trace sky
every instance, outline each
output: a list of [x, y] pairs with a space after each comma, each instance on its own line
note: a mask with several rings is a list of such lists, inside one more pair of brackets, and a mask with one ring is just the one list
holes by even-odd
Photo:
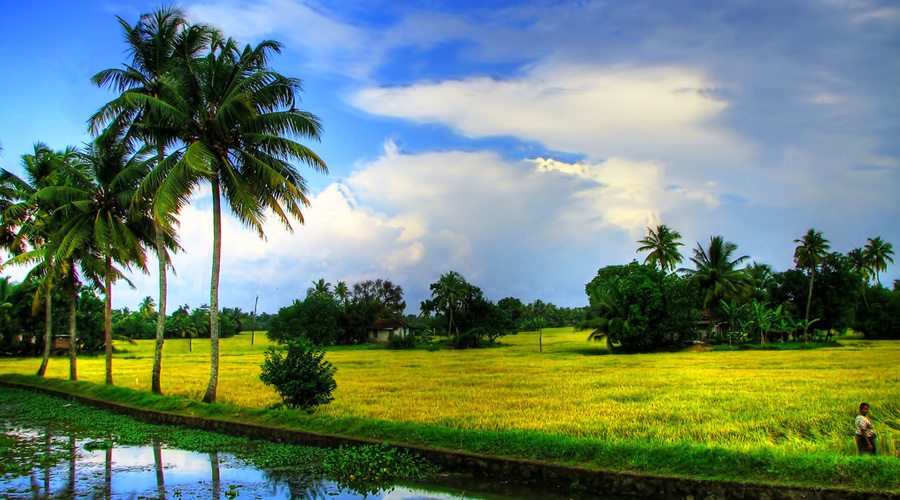
[[[793, 267], [794, 240], [815, 227], [843, 254], [879, 235], [900, 250], [900, 6], [895, 0], [675, 1], [406, 1], [198, 0], [179, 4], [191, 21], [211, 24], [245, 44], [275, 39], [285, 46], [270, 64], [282, 74], [303, 79], [302, 109], [317, 115], [325, 126], [321, 142], [306, 143], [325, 160], [328, 175], [297, 165], [308, 182], [311, 204], [290, 233], [272, 218], [263, 241], [231, 217], [224, 223], [220, 305], [252, 311], [257, 295], [259, 312], [273, 312], [304, 296], [314, 280], [354, 282], [385, 278], [403, 287], [410, 314], [430, 295], [429, 285], [453, 269], [495, 301], [511, 295], [527, 303], [537, 299], [568, 307], [588, 305], [584, 287], [601, 267], [644, 259], [636, 250], [649, 225], [665, 224], [682, 233], [685, 258], [716, 234], [738, 245], [738, 253], [782, 271]], [[41, 141], [56, 149], [88, 142], [86, 120], [116, 94], [90, 84], [91, 75], [129, 61], [117, 15], [130, 24], [163, 4], [138, 0], [59, 1], [5, 2], [0, 29], [0, 167], [20, 174], [20, 158]], [[209, 303], [212, 244], [210, 189], [202, 185], [179, 217], [182, 251], [173, 260], [176, 275], [169, 276], [169, 309]], [[113, 292], [113, 306], [135, 308], [144, 296], [158, 296], [155, 268], [148, 274], [130, 272], [134, 290], [121, 283]], [[887, 285], [900, 277], [900, 257], [880, 278]]]

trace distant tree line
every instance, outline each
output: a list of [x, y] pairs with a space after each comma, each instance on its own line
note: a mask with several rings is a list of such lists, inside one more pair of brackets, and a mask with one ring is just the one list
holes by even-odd
[[697, 244], [690, 259], [693, 268], [678, 268], [684, 258], [679, 252], [681, 234], [662, 224], [655, 229], [648, 228], [648, 237], [638, 241], [638, 252], [648, 252], [645, 262], [603, 267], [585, 288], [590, 304], [587, 316], [578, 327], [590, 331], [589, 339], [604, 339], [612, 349], [643, 351], [676, 347], [688, 340], [703, 339], [707, 341], [734, 344], [819, 340], [829, 340], [834, 334], [853, 329], [870, 338], [900, 338], [900, 287], [896, 281], [891, 291], [881, 285], [880, 275], [894, 259], [892, 245], [877, 237], [868, 239], [868, 243], [845, 254], [830, 251], [830, 242], [814, 228], [797, 240], [794, 256], [795, 268], [776, 273], [769, 265], [754, 262], [744, 265], [750, 257], [738, 254], [736, 245], [719, 236], [711, 237], [708, 245]]
[[[33, 355], [43, 353], [47, 316], [40, 314], [32, 314], [36, 283], [29, 281], [19, 284], [11, 282], [8, 276], [0, 279], [0, 355]], [[96, 352], [105, 350], [104, 320], [105, 310], [103, 297], [90, 287], [83, 287], [79, 290], [76, 311], [76, 349], [81, 352]], [[115, 340], [126, 341], [133, 339], [154, 339], [156, 335], [157, 319], [156, 305], [150, 296], [145, 298], [135, 311], [127, 307], [111, 311], [112, 336]], [[210, 338], [209, 316], [210, 312], [209, 306], [204, 304], [194, 309], [185, 303], [167, 316], [165, 338]], [[226, 308], [220, 310], [220, 332], [223, 337], [231, 337], [243, 331], [264, 331], [270, 314], [262, 314], [254, 321], [252, 315], [237, 308]], [[50, 315], [51, 338], [69, 335], [68, 317], [60, 315]], [[67, 299], [59, 294], [51, 294], [51, 307], [65, 307]]]

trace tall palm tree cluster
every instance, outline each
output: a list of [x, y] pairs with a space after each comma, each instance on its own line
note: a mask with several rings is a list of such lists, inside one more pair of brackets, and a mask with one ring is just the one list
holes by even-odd
[[[157, 256], [159, 279], [156, 346], [151, 390], [161, 394], [161, 357], [166, 314], [166, 277], [170, 252], [179, 250], [177, 239], [178, 214], [200, 186], [209, 186], [212, 198], [213, 244], [210, 292], [211, 370], [204, 401], [215, 402], [218, 377], [218, 292], [221, 256], [221, 221], [223, 200], [236, 218], [263, 238], [266, 219], [273, 216], [288, 230], [293, 222], [303, 223], [302, 208], [308, 205], [306, 182], [294, 165], [299, 162], [320, 172], [328, 172], [323, 160], [299, 140], [319, 140], [323, 128], [316, 116], [296, 108], [302, 82], [270, 69], [269, 60], [282, 46], [273, 40], [245, 46], [206, 25], [189, 23], [179, 9], [166, 7], [142, 16], [134, 26], [119, 17], [130, 59], [120, 67], [101, 71], [91, 79], [94, 84], [114, 90], [118, 95], [89, 118], [89, 129], [95, 138], [81, 150], [52, 151], [43, 144], [36, 145], [34, 154], [23, 157], [23, 179], [5, 170], [0, 175], [0, 243], [11, 256], [3, 265], [31, 265], [27, 279], [41, 281], [34, 308], [43, 297], [49, 314], [49, 290], [59, 286], [70, 299], [71, 379], [76, 379], [74, 303], [81, 280], [103, 291], [106, 299], [106, 382], [112, 384], [110, 311], [112, 284], [124, 278], [124, 269], [146, 270], [148, 250]], [[40, 374], [45, 371], [50, 342], [48, 325], [45, 355]]]
[[[707, 248], [698, 243], [690, 260], [695, 265], [694, 269], [681, 268], [677, 270], [695, 279], [702, 293], [702, 309], [709, 314], [718, 307], [724, 298], [729, 297], [739, 302], [748, 301], [753, 294], [757, 283], [765, 278], [761, 275], [771, 274], [771, 267], [755, 263], [749, 266], [740, 267], [750, 256], [737, 256], [737, 245], [727, 241], [721, 236], [712, 236]], [[794, 255], [794, 261], [798, 269], [803, 269], [808, 276], [809, 284], [803, 325], [805, 340], [811, 323], [809, 316], [816, 276], [822, 268], [831, 249], [830, 242], [817, 230], [810, 228], [804, 236], [793, 241], [797, 244]], [[663, 224], [654, 228], [648, 228], [648, 236], [637, 241], [639, 245], [637, 252], [648, 252], [643, 263], [658, 268], [663, 272], [674, 272], [683, 258], [677, 247], [682, 246], [680, 233]], [[847, 255], [856, 272], [867, 281], [874, 278], [880, 287], [879, 273], [885, 271], [889, 263], [893, 263], [893, 246], [879, 237], [869, 238], [865, 247], [851, 250]]]

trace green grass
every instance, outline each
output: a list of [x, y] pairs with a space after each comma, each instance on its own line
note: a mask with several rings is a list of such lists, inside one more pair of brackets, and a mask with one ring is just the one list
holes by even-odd
[[[607, 355], [602, 343], [586, 343], [584, 333], [563, 328], [543, 331], [543, 352], [538, 352], [536, 332], [503, 338], [503, 348], [467, 351], [395, 351], [371, 347], [329, 349], [327, 359], [338, 366], [336, 400], [313, 415], [263, 410], [279, 398], [257, 380], [267, 342], [260, 334], [252, 346], [247, 335], [223, 340], [219, 395], [222, 404], [208, 407], [199, 403], [208, 375], [208, 342], [197, 340], [191, 353], [185, 340], [166, 340], [163, 391], [181, 398], [162, 398], [124, 388], [148, 390], [153, 347], [150, 340], [127, 346], [115, 358], [115, 382], [123, 387], [103, 387], [102, 357], [79, 360], [79, 377], [91, 384], [68, 384], [68, 361], [55, 357], [45, 383], [97, 397], [169, 411], [361, 437], [611, 469], [693, 477], [900, 491], [900, 368], [900, 343], [842, 339], [838, 348], [660, 353], [637, 355]], [[879, 436], [879, 457], [857, 457], [851, 434], [856, 404], [868, 400]], [[40, 360], [0, 360], [0, 373], [34, 373]]]

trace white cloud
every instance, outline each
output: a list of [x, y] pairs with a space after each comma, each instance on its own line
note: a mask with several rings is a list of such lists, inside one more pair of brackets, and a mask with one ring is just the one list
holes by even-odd
[[[524, 300], [547, 299], [548, 290], [561, 291], [567, 304], [576, 305], [582, 301], [582, 285], [597, 268], [598, 259], [621, 260], [616, 253], [633, 253], [633, 241], [649, 225], [676, 212], [710, 208], [717, 200], [717, 191], [672, 179], [664, 165], [616, 158], [604, 162], [571, 164], [545, 159], [510, 161], [492, 153], [454, 151], [405, 154], [388, 142], [383, 155], [362, 166], [342, 183], [335, 183], [314, 196], [304, 213], [307, 223], [288, 233], [274, 218], [267, 223], [265, 240], [261, 240], [231, 217], [224, 218], [220, 305], [250, 308], [255, 293], [261, 289], [260, 309], [272, 311], [304, 295], [311, 282], [322, 277], [333, 283], [342, 279], [350, 284], [366, 278], [388, 278], [404, 287], [411, 311], [427, 296], [427, 286], [441, 274], [456, 269], [495, 299], [519, 293]], [[188, 302], [195, 306], [208, 301], [211, 246], [211, 216], [208, 208], [196, 203], [184, 208], [180, 232], [185, 250], [173, 259], [179, 276], [170, 278], [170, 305]], [[137, 277], [139, 292], [117, 291], [116, 304], [132, 306], [156, 287], [156, 276]], [[558, 260], [571, 264], [555, 273], [533, 273], [533, 266]], [[684, 184], [680, 189], [667, 188], [673, 184]], [[199, 192], [196, 199], [202, 200], [208, 194]]]
[[289, 0], [265, 0], [258, 2], [212, 2], [204, 0], [189, 5], [186, 9], [191, 19], [197, 19], [215, 26], [244, 43], [257, 43], [262, 40], [274, 38], [288, 45], [303, 47], [303, 56], [309, 65], [317, 71], [325, 73], [336, 72], [364, 78], [380, 60], [382, 52], [381, 44], [377, 42], [377, 33], [341, 21], [337, 15], [320, 5], [313, 5], [308, 2]]
[[289, 0], [266, 0], [258, 3], [246, 2], [197, 2], [186, 8], [191, 19], [201, 19], [205, 22], [218, 27], [228, 34], [244, 41], [266, 39], [274, 32], [281, 32], [291, 35], [292, 42], [321, 51], [345, 51], [357, 48], [365, 44], [366, 38], [361, 31], [339, 21], [330, 12], [315, 9], [306, 3]]
[[557, 63], [550, 61], [536, 65], [521, 77], [502, 80], [480, 77], [433, 83], [421, 83], [403, 87], [384, 87], [363, 89], [352, 98], [354, 104], [371, 113], [408, 119], [418, 122], [444, 124], [469, 137], [503, 136], [510, 135], [525, 140], [537, 141], [554, 150], [586, 154], [595, 160], [617, 155], [644, 159], [698, 157], [723, 157], [747, 152], [747, 146], [715, 122], [728, 107], [728, 103], [712, 97], [717, 85], [701, 72], [681, 67], [636, 67], [626, 66], [604, 67], [583, 64]]

